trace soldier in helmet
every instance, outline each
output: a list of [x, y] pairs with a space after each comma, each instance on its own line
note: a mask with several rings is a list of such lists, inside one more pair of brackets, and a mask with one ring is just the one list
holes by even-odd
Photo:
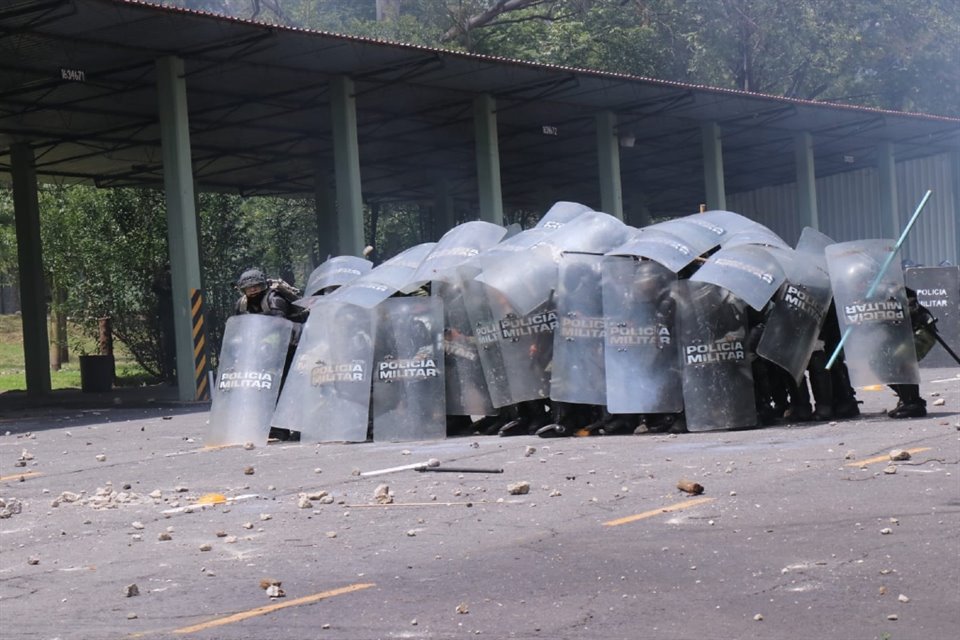
[[[919, 303], [916, 292], [912, 288], [906, 287], [910, 319], [914, 335], [914, 342], [918, 361], [922, 360], [929, 352], [935, 344], [935, 320], [929, 310]], [[888, 417], [897, 419], [923, 417], [927, 416], [926, 402], [920, 395], [919, 384], [892, 384], [888, 386], [898, 395], [898, 402], [895, 408], [887, 412]]]
[[236, 314], [259, 313], [284, 317], [289, 319], [294, 316], [294, 312], [289, 302], [275, 290], [269, 287], [265, 274], [261, 270], [253, 268], [243, 272], [237, 282], [237, 288], [243, 293], [237, 302], [235, 310]]

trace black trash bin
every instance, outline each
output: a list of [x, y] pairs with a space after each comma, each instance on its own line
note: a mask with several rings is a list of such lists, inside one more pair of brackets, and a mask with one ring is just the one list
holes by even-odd
[[115, 370], [115, 364], [113, 355], [83, 355], [79, 357], [82, 392], [86, 393], [109, 392], [112, 388]]

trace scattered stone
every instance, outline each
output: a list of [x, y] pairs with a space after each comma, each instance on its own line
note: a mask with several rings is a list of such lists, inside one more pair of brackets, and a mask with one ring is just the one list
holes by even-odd
[[312, 508], [313, 504], [311, 500], [304, 494], [299, 494], [297, 506], [302, 509]]
[[335, 531], [327, 531], [325, 535], [327, 536], [325, 537], [332, 539], [337, 537], [337, 532]]
[[247, 450], [251, 450], [255, 449], [255, 444], [252, 442], [245, 442], [243, 445], [243, 449]]
[[227, 536], [227, 533], [224, 531], [220, 530], [215, 533], [216, 537], [221, 538], [223, 538]]
[[878, 590], [879, 595], [883, 596], [884, 595], [886, 594], [887, 590], [886, 586], [880, 586]]
[[320, 474], [322, 473], [322, 469], [318, 467], [319, 468], [316, 468], [312, 471], [316, 474]]
[[328, 494], [321, 497], [318, 501], [321, 504], [331, 504], [335, 501], [333, 496]]
[[248, 530], [253, 529], [254, 525], [250, 522], [246, 522], [241, 525], [244, 529]]
[[33, 460], [34, 458], [33, 454], [24, 449], [21, 453], [19, 459], [19, 460], [28, 461]]
[[880, 533], [883, 535], [887, 535], [892, 534], [893, 530], [891, 528], [887, 527], [882, 529], [881, 528]]
[[900, 617], [896, 614], [890, 614], [887, 616], [887, 620], [894, 621], [898, 620], [899, 618]]
[[377, 504], [390, 504], [394, 502], [393, 496], [391, 495], [388, 484], [379, 484], [374, 491], [374, 499]]
[[536, 448], [532, 446], [526, 446], [525, 448], [524, 455], [525, 457], [529, 457], [533, 455], [536, 451]]
[[139, 596], [140, 594], [137, 584], [133, 583], [126, 586], [125, 589], [125, 597], [132, 597]]
[[281, 581], [273, 578], [262, 578], [259, 584], [261, 589], [265, 590], [272, 586], [279, 586], [283, 583]]
[[246, 466], [243, 471], [244, 475], [254, 475], [255, 473], [255, 468], [252, 466]]
[[849, 460], [855, 459], [856, 455], [854, 451], [850, 450], [845, 454], [844, 459]]
[[938, 399], [932, 402], [932, 406], [943, 406], [946, 404], [946, 400], [943, 398], [938, 398]]
[[224, 542], [227, 544], [233, 544], [237, 542], [237, 537], [232, 535], [229, 535], [224, 538]]
[[259, 519], [262, 521], [267, 521], [272, 519], [272, 515], [264, 513], [265, 514], [260, 514]]
[[554, 490], [550, 492], [549, 497], [559, 497], [562, 495], [560, 491], [558, 489], [554, 489]]
[[38, 565], [40, 561], [38, 557], [33, 556], [29, 556], [27, 560], [27, 564], [30, 565]]
[[325, 630], [330, 629], [330, 625], [331, 626], [329, 623], [325, 623], [321, 625], [321, 628]]
[[898, 601], [902, 603], [906, 603], [910, 602], [910, 598], [907, 596], [903, 594], [899, 594], [898, 597]]
[[411, 620], [410, 624], [413, 626], [417, 626], [418, 624], [418, 620], [415, 618]]
[[677, 485], [677, 489], [693, 495], [701, 495], [704, 491], [704, 487], [698, 483], [686, 480], [680, 480]]
[[763, 615], [758, 613], [759, 614], [754, 615], [753, 618], [754, 621], [761, 621], [764, 619]]
[[131, 612], [126, 615], [128, 620], [133, 620], [138, 618], [138, 616], [136, 613], [132, 612]]
[[883, 469], [883, 473], [886, 474], [896, 474], [897, 472], [897, 467], [894, 465], [889, 465]]
[[912, 456], [907, 450], [896, 449], [889, 452], [889, 456], [890, 460], [895, 461], [903, 461], [910, 460]]
[[466, 602], [462, 602], [457, 605], [456, 609], [456, 613], [461, 614], [469, 614], [469, 608]]
[[409, 537], [415, 537], [417, 532], [413, 529], [406, 531], [406, 535]]
[[529, 493], [530, 487], [530, 483], [526, 481], [522, 481], [508, 485], [507, 490], [510, 495], [524, 495]]
[[161, 490], [157, 489], [148, 494], [150, 498], [157, 500], [162, 498], [162, 494]]
[[355, 468], [351, 470], [351, 475], [354, 476], [360, 476], [361, 472], [359, 468]]
[[266, 590], [266, 595], [271, 598], [278, 598], [285, 597], [285, 592], [277, 585], [270, 585]]
[[138, 530], [142, 530], [146, 527], [145, 526], [142, 522], [138, 521], [134, 521], [131, 525], [134, 529]]
[[212, 545], [208, 543], [204, 543], [200, 545], [199, 550], [202, 552], [206, 552], [212, 550]]
[[165, 532], [161, 532], [158, 536], [158, 541], [168, 541], [172, 540], [172, 535], [171, 537], [170, 533], [163, 531]]
[[99, 462], [103, 462], [106, 461], [106, 455], [104, 454], [97, 454], [95, 459]]
[[22, 512], [22, 504], [17, 498], [11, 498], [6, 500], [0, 499], [0, 519], [6, 519]]

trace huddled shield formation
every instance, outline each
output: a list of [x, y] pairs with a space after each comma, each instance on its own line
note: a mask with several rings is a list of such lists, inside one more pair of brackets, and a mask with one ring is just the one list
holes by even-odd
[[[823, 363], [837, 342], [823, 336], [850, 332], [839, 367], [848, 367], [852, 386], [918, 383], [918, 367], [901, 270], [880, 271], [893, 242], [879, 239], [839, 243], [808, 227], [793, 247], [763, 225], [729, 211], [709, 211], [637, 228], [577, 203], [557, 202], [531, 229], [521, 230], [473, 220], [453, 228], [437, 242], [417, 245], [376, 266], [361, 258], [338, 255], [313, 271], [297, 305], [310, 310], [305, 324], [252, 314], [229, 318], [219, 359], [210, 418], [209, 444], [266, 443], [271, 427], [299, 432], [304, 442], [406, 441], [443, 438], [452, 433], [568, 435], [663, 430], [666, 425], [692, 431], [750, 428], [762, 424], [769, 411], [784, 403], [808, 401], [805, 376], [813, 361]], [[786, 400], [770, 390], [776, 380], [782, 381]]]

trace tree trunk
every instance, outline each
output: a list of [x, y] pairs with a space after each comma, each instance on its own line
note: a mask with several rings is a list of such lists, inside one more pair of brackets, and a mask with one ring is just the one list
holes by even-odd
[[113, 355], [112, 320], [108, 317], [104, 317], [99, 319], [98, 351], [100, 355]]

